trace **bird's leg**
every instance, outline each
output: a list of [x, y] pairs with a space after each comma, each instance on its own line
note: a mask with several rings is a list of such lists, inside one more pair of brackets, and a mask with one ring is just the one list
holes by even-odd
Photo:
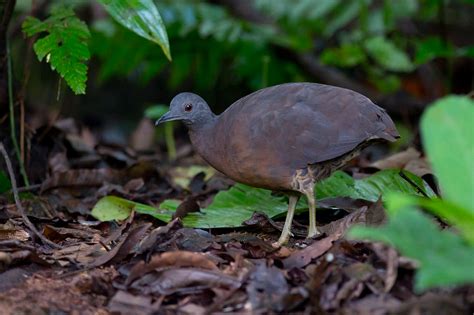
[[306, 191], [305, 189], [305, 194], [307, 198], [309, 207], [309, 225], [307, 238], [311, 238], [315, 236], [320, 234], [316, 227], [316, 203], [314, 193], [314, 187], [312, 184]]
[[281, 247], [282, 245], [287, 243], [290, 237], [291, 231], [291, 227], [294, 214], [297, 202], [300, 196], [295, 194], [295, 195], [291, 194], [289, 197], [289, 201], [288, 210], [286, 217], [285, 223], [281, 234], [279, 239], [275, 244], [274, 242], [274, 247]]

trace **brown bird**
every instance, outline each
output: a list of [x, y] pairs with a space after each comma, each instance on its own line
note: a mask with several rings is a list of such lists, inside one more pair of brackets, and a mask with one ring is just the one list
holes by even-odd
[[362, 95], [348, 89], [312, 83], [287, 83], [259, 90], [236, 101], [220, 115], [215, 115], [201, 97], [192, 93], [180, 93], [171, 100], [170, 111], [159, 119], [155, 124], [175, 120], [182, 120], [188, 128], [191, 141], [196, 151], [212, 166], [234, 180], [251, 186], [286, 192], [289, 196], [289, 206], [283, 230], [276, 245], [280, 246], [289, 240], [292, 221], [296, 204], [302, 193], [307, 197], [309, 208], [309, 218], [308, 239], [319, 234], [316, 224], [315, 184], [343, 166], [369, 144], [378, 141], [394, 141], [400, 136], [387, 112]]

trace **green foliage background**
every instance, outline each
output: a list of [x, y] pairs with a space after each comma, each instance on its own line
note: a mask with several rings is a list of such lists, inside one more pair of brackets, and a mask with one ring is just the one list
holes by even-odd
[[[454, 58], [472, 57], [474, 53], [472, 43], [455, 44], [438, 33], [417, 29], [418, 25], [438, 25], [441, 10], [446, 11], [446, 23], [464, 25], [469, 17], [469, 1], [411, 0], [387, 1], [365, 0], [344, 1], [340, 0], [283, 0], [279, 1], [263, 0], [253, 1], [253, 10], [260, 16], [255, 20], [242, 18], [231, 13], [228, 7], [213, 2], [189, 0], [155, 1], [160, 19], [166, 27], [166, 34], [161, 33], [157, 22], [155, 39], [147, 40], [146, 23], [139, 23], [134, 33], [117, 22], [119, 15], [106, 6], [111, 15], [97, 13], [92, 1], [67, 1], [78, 17], [88, 25], [90, 37], [85, 33], [70, 42], [80, 48], [73, 64], [55, 67], [63, 77], [68, 69], [72, 69], [66, 79], [76, 93], [84, 93], [86, 81], [78, 76], [85, 74], [87, 64], [93, 67], [88, 76], [89, 93], [80, 102], [88, 106], [78, 108], [67, 103], [72, 100], [67, 93], [61, 102], [66, 104], [65, 111], [78, 115], [95, 115], [91, 107], [111, 114], [120, 119], [133, 102], [134, 109], [145, 109], [147, 102], [166, 103], [177, 91], [192, 90], [204, 96], [212, 105], [219, 103], [218, 111], [239, 97], [262, 87], [290, 81], [315, 81], [314, 72], [309, 71], [300, 59], [305, 56], [324, 66], [337, 69], [360, 83], [368, 85], [383, 93], [393, 93], [402, 89], [402, 80], [421, 66], [434, 60], [447, 60], [449, 66]], [[43, 69], [32, 72], [32, 86], [37, 82], [49, 82], [50, 89], [31, 89], [30, 98], [48, 103], [56, 97], [57, 79]], [[18, 14], [29, 14], [28, 0], [18, 0]], [[25, 43], [18, 40], [16, 44], [18, 53], [22, 55]], [[112, 94], [113, 87], [118, 84], [125, 88], [118, 94]], [[64, 1], [49, 1], [47, 11]], [[451, 72], [447, 69], [440, 79], [449, 80]], [[143, 113], [135, 110], [129, 117], [137, 118]], [[151, 0], [136, 2], [150, 8]], [[128, 4], [127, 0], [117, 2], [117, 6]], [[89, 49], [93, 59], [86, 63]], [[171, 45], [170, 49], [164, 40], [167, 36]], [[47, 49], [37, 56], [47, 56]], [[23, 63], [18, 63], [15, 68], [22, 69]], [[171, 63], [164, 55], [174, 58]], [[35, 33], [27, 28], [27, 35]], [[113, 2], [100, 1], [103, 5]], [[156, 43], [160, 44], [165, 53], [158, 47]]]

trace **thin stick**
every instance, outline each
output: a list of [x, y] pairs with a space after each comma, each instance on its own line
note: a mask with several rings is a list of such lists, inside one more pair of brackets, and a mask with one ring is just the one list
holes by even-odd
[[9, 42], [7, 38], [7, 57], [8, 79], [8, 87], [9, 103], [10, 119], [11, 139], [13, 143], [15, 151], [19, 164], [21, 174], [24, 180], [25, 186], [29, 187], [29, 181], [25, 170], [23, 161], [21, 157], [20, 152], [19, 146], [16, 138], [16, 134], [14, 114], [13, 95], [13, 89], [12, 85], [13, 85], [11, 58]]
[[[27, 187], [18, 187], [17, 190], [20, 193], [24, 192], [28, 192], [40, 189], [42, 185], [40, 184], [35, 184]], [[11, 189], [7, 192], [12, 193], [13, 193], [13, 189]]]
[[425, 197], [429, 198], [429, 196], [425, 193], [423, 189], [422, 189], [414, 182], [402, 171], [400, 171], [399, 174], [400, 177], [406, 181], [411, 185], [421, 194]]
[[17, 208], [20, 213], [22, 218], [24, 222], [28, 227], [43, 243], [48, 245], [54, 248], [62, 248], [59, 245], [49, 240], [43, 235], [39, 232], [29, 219], [26, 214], [20, 200], [15, 176], [13, 170], [12, 164], [7, 152], [2, 142], [0, 140], [0, 153], [2, 154], [6, 164], [8, 171], [12, 187], [14, 197]]

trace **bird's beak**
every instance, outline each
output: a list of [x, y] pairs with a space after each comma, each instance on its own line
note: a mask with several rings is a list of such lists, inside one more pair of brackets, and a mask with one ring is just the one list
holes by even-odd
[[167, 112], [160, 118], [155, 122], [155, 126], [156, 126], [162, 123], [169, 121], [177, 120], [182, 119], [179, 117], [174, 115], [170, 112]]

